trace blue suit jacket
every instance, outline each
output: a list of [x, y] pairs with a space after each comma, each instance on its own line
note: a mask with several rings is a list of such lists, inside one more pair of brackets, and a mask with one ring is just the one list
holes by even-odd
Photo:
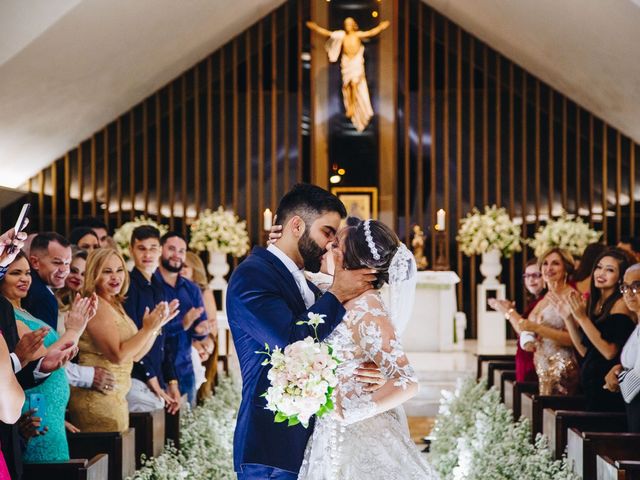
[[[305, 325], [295, 326], [297, 320], [307, 320], [307, 312], [326, 314], [325, 323], [319, 326], [318, 333], [321, 340], [330, 334], [343, 318], [346, 310], [333, 294], [326, 293], [307, 310], [297, 285], [292, 275], [278, 258], [262, 247], [255, 247], [251, 255], [236, 268], [230, 280], [227, 295], [227, 314], [240, 364], [243, 382], [242, 401], [239, 409], [234, 439], [234, 467], [238, 472], [243, 464], [262, 464], [297, 473], [302, 463], [305, 448], [312, 429], [312, 423], [308, 429], [301, 426], [287, 427], [286, 423], [274, 423], [274, 412], [265, 409], [266, 400], [260, 396], [266, 392], [270, 384], [267, 375], [269, 367], [261, 365], [265, 357], [254, 352], [263, 350], [266, 342], [272, 349], [276, 346], [282, 347], [313, 334], [312, 329]], [[315, 294], [319, 293], [316, 287], [309, 283]]]
[[22, 307], [27, 310], [30, 314], [48, 324], [54, 331], [57, 329], [58, 315], [58, 303], [56, 297], [39, 276], [37, 271], [31, 270], [32, 282], [27, 295], [22, 302]]

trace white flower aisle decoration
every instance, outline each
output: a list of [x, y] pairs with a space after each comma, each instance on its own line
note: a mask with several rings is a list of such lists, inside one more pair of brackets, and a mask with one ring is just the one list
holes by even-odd
[[263, 395], [267, 400], [267, 408], [275, 413], [274, 422], [279, 423], [287, 421], [289, 427], [300, 423], [307, 429], [310, 418], [314, 415], [320, 417], [334, 409], [334, 391], [337, 384], [336, 371], [339, 361], [333, 354], [332, 348], [328, 343], [318, 341], [317, 326], [323, 323], [325, 315], [308, 312], [309, 321], [299, 321], [295, 325], [309, 325], [314, 329], [315, 339], [310, 336], [286, 346], [283, 351], [276, 345], [272, 353], [269, 346], [265, 343], [265, 351], [255, 353], [268, 355], [261, 365], [271, 365], [268, 375], [271, 385]]
[[144, 466], [128, 480], [174, 480], [178, 479], [201, 480], [217, 479], [222, 480], [236, 480], [233, 465], [233, 437], [238, 407], [240, 403], [240, 386], [228, 377], [223, 377], [214, 395], [190, 412], [181, 414], [181, 447], [179, 451], [169, 445], [163, 454], [158, 457], [144, 461]]
[[565, 460], [554, 460], [544, 437], [538, 436], [534, 445], [530, 443], [530, 424], [525, 418], [513, 424], [512, 412], [500, 402], [498, 392], [493, 388], [487, 392], [485, 382], [478, 383], [473, 379], [467, 379], [459, 383], [455, 393], [444, 393], [440, 409], [433, 432], [435, 438], [431, 445], [431, 460], [442, 478], [452, 478], [456, 480], [485, 480], [490, 479], [513, 480], [576, 480], [577, 476], [571, 472]]
[[490, 207], [486, 205], [482, 214], [476, 207], [461, 221], [456, 239], [462, 252], [468, 256], [482, 254], [482, 260], [480, 268], [482, 274], [486, 277], [483, 283], [487, 285], [494, 285], [499, 284], [497, 277], [502, 269], [499, 256], [503, 255], [508, 259], [513, 253], [521, 251], [521, 228], [512, 221], [505, 208], [499, 208], [494, 205]]
[[140, 226], [145, 225], [153, 226], [159, 230], [161, 236], [168, 232], [168, 228], [166, 225], [160, 224], [150, 218], [143, 216], [139, 216], [130, 221], [125, 223], [115, 230], [113, 238], [118, 248], [118, 250], [126, 260], [130, 259], [129, 247], [132, 233], [134, 229]]
[[241, 257], [249, 251], [250, 243], [245, 221], [241, 221], [233, 212], [225, 210], [221, 206], [215, 211], [207, 209], [199, 214], [198, 218], [192, 223], [190, 228], [191, 240], [188, 247], [198, 252], [209, 251], [209, 260], [208, 271], [213, 277], [209, 285], [213, 289], [224, 289], [227, 283], [224, 277], [229, 271], [229, 266], [227, 262], [227, 255], [230, 254], [235, 257]]
[[568, 251], [575, 256], [581, 256], [587, 246], [598, 241], [603, 234], [593, 229], [579, 217], [572, 218], [564, 211], [558, 219], [547, 221], [546, 226], [540, 226], [534, 236], [534, 238], [527, 241], [528, 245], [534, 249], [534, 254], [538, 257], [548, 250], [557, 247]]

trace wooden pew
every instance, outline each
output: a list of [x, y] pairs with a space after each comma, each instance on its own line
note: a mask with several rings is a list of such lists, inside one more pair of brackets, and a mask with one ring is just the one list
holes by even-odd
[[597, 454], [596, 463], [596, 474], [598, 480], [640, 480], [640, 460], [615, 460], [606, 455], [602, 456]]
[[41, 464], [25, 464], [24, 469], [23, 480], [40, 480], [44, 479], [51, 480], [108, 480], [109, 466], [109, 459], [107, 454], [99, 454], [90, 459], [72, 459], [67, 462], [61, 462]]
[[[487, 377], [487, 387], [490, 388], [493, 386], [500, 387], [500, 385], [495, 383], [496, 377], [495, 372], [498, 371], [512, 370], [515, 371], [515, 362], [490, 361], [487, 365], [488, 376]], [[500, 378], [498, 373], [498, 382]]]
[[187, 396], [186, 394], [181, 397], [181, 407], [179, 411], [175, 414], [170, 414], [165, 409], [165, 442], [171, 440], [176, 449], [180, 449], [180, 417], [183, 410], [186, 406], [187, 402]]
[[140, 468], [142, 464], [140, 455], [144, 454], [147, 458], [159, 456], [164, 451], [165, 437], [165, 414], [164, 409], [158, 409], [151, 412], [137, 412], [129, 414], [130, 422], [130, 426], [136, 429], [136, 468]]
[[567, 440], [567, 432], [569, 428], [575, 428], [581, 431], [598, 432], [627, 432], [627, 421], [626, 414], [617, 412], [592, 412], [565, 410], [555, 410], [547, 407], [543, 411], [543, 424], [542, 431], [549, 441], [549, 447], [557, 459], [561, 458], [566, 448]]
[[637, 460], [640, 453], [640, 434], [622, 433], [582, 432], [574, 428], [568, 430], [567, 447], [567, 461], [577, 475], [584, 480], [596, 480], [596, 456], [599, 455], [617, 458]]
[[500, 394], [500, 399], [504, 404], [505, 394], [505, 389], [506, 387], [505, 382], [508, 380], [515, 381], [515, 370], [510, 370], [494, 369], [494, 385], [499, 388]]
[[135, 471], [135, 431], [132, 427], [126, 431], [121, 433], [115, 432], [95, 432], [67, 433], [71, 458], [92, 458], [96, 455], [103, 453], [108, 454], [109, 472], [109, 480], [120, 480], [132, 475]]
[[486, 377], [486, 372], [487, 362], [492, 361], [515, 362], [515, 355], [495, 355], [481, 354], [477, 354], [477, 374], [476, 378], [479, 380]]
[[542, 426], [543, 412], [544, 408], [550, 408], [560, 410], [584, 410], [585, 401], [583, 396], [543, 396], [526, 392], [521, 394], [521, 416], [528, 418], [531, 424], [531, 431], [532, 435], [531, 440], [534, 441], [537, 433], [542, 433]]
[[521, 395], [525, 392], [535, 394], [539, 392], [539, 384], [536, 382], [517, 382], [514, 380], [505, 380], [505, 384], [504, 401], [505, 405], [513, 411], [514, 420], [519, 420], [521, 413]]

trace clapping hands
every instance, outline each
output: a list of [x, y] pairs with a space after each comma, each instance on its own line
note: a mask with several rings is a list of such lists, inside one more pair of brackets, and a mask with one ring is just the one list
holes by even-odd
[[77, 294], [69, 311], [65, 320], [65, 329], [78, 332], [78, 335], [81, 335], [86, 327], [87, 323], [96, 315], [98, 304], [98, 298], [95, 293], [89, 297], [81, 297], [80, 294]]

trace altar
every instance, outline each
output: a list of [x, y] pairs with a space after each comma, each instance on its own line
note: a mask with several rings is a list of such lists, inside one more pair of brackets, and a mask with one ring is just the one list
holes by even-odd
[[456, 284], [460, 282], [458, 275], [452, 271], [418, 271], [416, 289], [413, 312], [402, 338], [404, 350], [408, 352], [427, 352], [450, 351], [455, 349], [454, 339], [455, 319], [457, 308]]

